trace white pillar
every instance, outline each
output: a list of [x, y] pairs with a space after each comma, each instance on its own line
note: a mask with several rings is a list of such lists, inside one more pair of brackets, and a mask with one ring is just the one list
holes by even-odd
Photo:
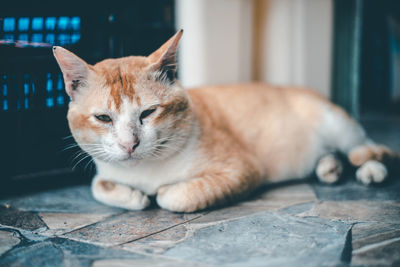
[[252, 72], [252, 9], [253, 1], [245, 0], [176, 0], [176, 14], [177, 28], [184, 28], [184, 34], [179, 48], [178, 61], [179, 78], [185, 87], [191, 87], [212, 84], [234, 83], [250, 81]]
[[[184, 28], [184, 33], [179, 51], [178, 60], [179, 77], [184, 87], [190, 87], [210, 84], [235, 83], [251, 81], [253, 77], [272, 84], [286, 85], [290, 84], [310, 87], [320, 92], [326, 96], [330, 96], [332, 24], [332, 0], [176, 0], [176, 16], [177, 28]], [[261, 19], [255, 24], [253, 9], [261, 6], [263, 10], [256, 10], [256, 14], [261, 14]], [[253, 39], [257, 41], [253, 47]]]
[[330, 96], [331, 68], [332, 17], [332, 0], [265, 0], [265, 16], [261, 26], [262, 30], [262, 47], [264, 50], [261, 69], [261, 79], [272, 84], [285, 85], [291, 84], [310, 87], [320, 92], [326, 96]]

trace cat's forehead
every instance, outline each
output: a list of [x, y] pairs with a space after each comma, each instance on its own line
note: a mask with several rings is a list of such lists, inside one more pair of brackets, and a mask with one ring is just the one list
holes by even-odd
[[128, 101], [134, 105], [140, 107], [149, 96], [149, 94], [143, 94], [143, 90], [140, 90], [144, 81], [143, 76], [145, 76], [146, 69], [150, 64], [146, 57], [135, 57], [128, 57], [116, 59], [108, 59], [100, 62], [94, 65], [94, 69], [102, 81], [102, 85], [108, 92], [107, 104], [110, 108], [114, 108], [119, 111], [124, 103]]

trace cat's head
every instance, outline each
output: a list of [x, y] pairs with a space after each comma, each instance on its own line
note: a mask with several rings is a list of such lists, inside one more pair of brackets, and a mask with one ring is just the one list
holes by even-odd
[[167, 157], [181, 148], [190, 134], [192, 113], [190, 107], [190, 102], [185, 92], [179, 85], [175, 79], [176, 65], [176, 50], [182, 34], [182, 29], [157, 50], [147, 57], [135, 56], [104, 60], [94, 65], [90, 65], [72, 53], [60, 47], [54, 47], [53, 51], [57, 61], [63, 73], [66, 91], [71, 98], [68, 114], [68, 120], [71, 131], [78, 144], [93, 157], [102, 161], [117, 162], [124, 164], [134, 164], [142, 160], [153, 160]]

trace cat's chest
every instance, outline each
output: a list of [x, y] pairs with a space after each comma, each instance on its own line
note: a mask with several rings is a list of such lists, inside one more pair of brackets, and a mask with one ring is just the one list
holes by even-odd
[[186, 180], [190, 178], [190, 170], [194, 161], [193, 154], [191, 155], [180, 156], [171, 160], [143, 164], [132, 167], [123, 167], [102, 162], [97, 162], [98, 175], [102, 178], [105, 179], [128, 185], [136, 189], [140, 190], [149, 195], [153, 195], [157, 193], [158, 188], [163, 185], [170, 184]]

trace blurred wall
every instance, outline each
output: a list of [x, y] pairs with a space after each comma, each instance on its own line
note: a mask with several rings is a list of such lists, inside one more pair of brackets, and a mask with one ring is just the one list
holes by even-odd
[[183, 85], [189, 87], [211, 84], [246, 82], [253, 80], [257, 80], [280, 85], [294, 84], [311, 87], [329, 97], [330, 93], [332, 14], [332, 0], [176, 0], [177, 27], [185, 30], [181, 45], [179, 57], [179, 75]]
[[184, 28], [184, 34], [180, 45], [179, 60], [179, 78], [184, 86], [190, 87], [208, 84], [235, 83], [250, 80], [252, 71], [251, 46], [253, 37], [252, 26], [252, 12], [253, 2], [246, 0], [177, 0], [176, 3], [177, 28]]

